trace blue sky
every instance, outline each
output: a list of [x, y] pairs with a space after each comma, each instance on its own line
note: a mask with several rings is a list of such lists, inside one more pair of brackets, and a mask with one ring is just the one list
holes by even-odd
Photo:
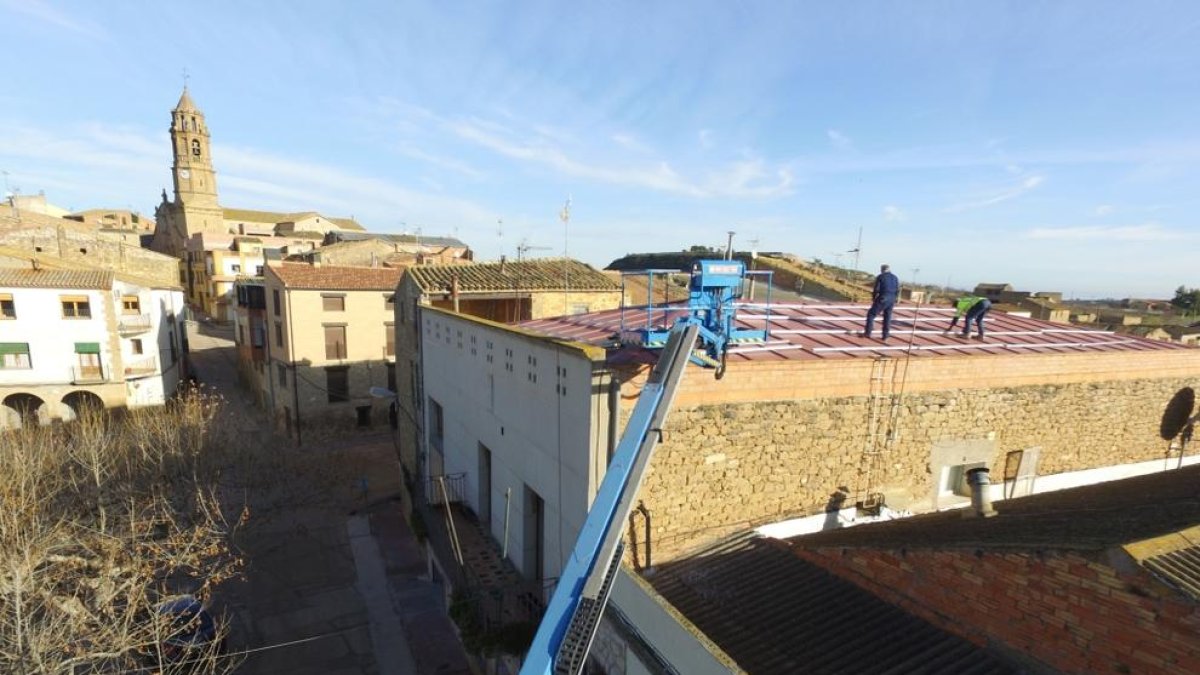
[[1025, 290], [1060, 290], [1071, 296], [1169, 296], [1177, 285], [1200, 286], [1200, 5], [1192, 2], [914, 2], [794, 3], [764, 2], [213, 2], [197, 3], [0, 1], [0, 44], [5, 44], [5, 82], [0, 87], [0, 168], [24, 194], [44, 190], [51, 202], [73, 208], [129, 206], [150, 213], [170, 179], [166, 127], [187, 70], [193, 98], [207, 115], [223, 205], [353, 215], [373, 230], [459, 236], [488, 259], [512, 254], [523, 239], [556, 255], [564, 249], [563, 203], [572, 198], [568, 252], [599, 267], [624, 253], [720, 244], [731, 229], [738, 244], [850, 264], [859, 227], [863, 229], [861, 269], [888, 262], [905, 280], [962, 286], [1003, 280]]

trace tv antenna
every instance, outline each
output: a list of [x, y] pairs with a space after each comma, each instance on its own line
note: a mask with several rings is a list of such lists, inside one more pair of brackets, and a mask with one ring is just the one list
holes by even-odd
[[1179, 451], [1179, 465], [1181, 468], [1187, 445], [1193, 437], [1195, 424], [1200, 421], [1200, 413], [1192, 414], [1195, 407], [1195, 391], [1190, 387], [1184, 387], [1176, 392], [1165, 408], [1160, 425], [1160, 437], [1170, 443], [1168, 451], [1177, 447]]
[[858, 231], [858, 236], [856, 244], [854, 248], [846, 252], [849, 253], [853, 253], [855, 257], [854, 260], [854, 270], [858, 272], [860, 259], [862, 234], [863, 229], [860, 224]]
[[527, 238], [523, 238], [517, 247], [517, 257], [518, 263], [524, 259], [526, 253], [530, 251], [541, 250], [550, 250], [552, 247], [544, 246], [530, 245]]

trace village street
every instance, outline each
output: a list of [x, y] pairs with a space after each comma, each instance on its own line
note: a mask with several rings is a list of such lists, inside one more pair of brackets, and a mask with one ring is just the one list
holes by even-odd
[[226, 399], [220, 423], [236, 426], [245, 445], [244, 461], [235, 468], [233, 503], [245, 502], [250, 517], [233, 538], [247, 561], [243, 579], [222, 586], [213, 602], [215, 611], [224, 611], [233, 619], [227, 652], [245, 652], [245, 661], [237, 673], [307, 675], [467, 674], [471, 672], [451, 620], [445, 615], [442, 587], [425, 580], [426, 564], [419, 545], [402, 516], [395, 497], [401, 487], [390, 432], [386, 427], [300, 447], [270, 432], [260, 411], [238, 385], [235, 347], [229, 326], [189, 322], [188, 334], [193, 371], [200, 384]]

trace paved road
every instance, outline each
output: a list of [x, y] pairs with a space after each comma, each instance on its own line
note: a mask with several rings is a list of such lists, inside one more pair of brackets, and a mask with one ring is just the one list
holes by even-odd
[[201, 322], [188, 327], [193, 370], [198, 380], [225, 398], [222, 423], [236, 425], [247, 448], [237, 484], [249, 505], [251, 517], [234, 539], [248, 560], [244, 579], [222, 587], [218, 604], [233, 618], [229, 651], [250, 651], [238, 674], [339, 675], [465, 675], [471, 672], [453, 626], [445, 613], [442, 587], [427, 581], [424, 555], [392, 499], [400, 487], [390, 437], [385, 433], [347, 438], [299, 449], [271, 434], [251, 400], [239, 389], [231, 328]]

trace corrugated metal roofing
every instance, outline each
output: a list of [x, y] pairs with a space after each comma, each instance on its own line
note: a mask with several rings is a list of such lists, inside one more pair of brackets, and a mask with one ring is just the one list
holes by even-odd
[[1012, 673], [1017, 671], [980, 647], [939, 629], [811, 563], [805, 561], [765, 539], [739, 536], [684, 559], [662, 565], [648, 579], [657, 591], [749, 674], [838, 673], [942, 673], [958, 675], [969, 673]]
[[575, 291], [601, 291], [620, 292], [620, 285], [587, 264], [571, 259], [556, 258], [516, 262], [473, 264], [469, 265], [421, 265], [408, 268], [408, 275], [426, 292], [443, 292], [449, 289], [453, 278], [457, 276], [460, 292], [497, 292], [530, 290], [555, 291], [567, 289]]
[[86, 289], [105, 290], [112, 288], [114, 274], [109, 271], [74, 269], [56, 269], [0, 268], [0, 288]]
[[[770, 333], [767, 343], [732, 346], [729, 361], [807, 360], [910, 355], [914, 357], [955, 354], [1074, 353], [1190, 349], [1187, 346], [1012, 315], [992, 310], [985, 319], [985, 340], [965, 339], [946, 331], [955, 310], [947, 306], [898, 305], [894, 313], [890, 339], [885, 343], [879, 336], [880, 320], [876, 321], [874, 338], [860, 337], [868, 304], [814, 302], [785, 304], [740, 303], [736, 324], [747, 329], [769, 327]], [[520, 327], [553, 336], [612, 348], [622, 329], [634, 330], [648, 325], [667, 325], [685, 314], [685, 309], [655, 307], [651, 315], [645, 307], [525, 321]], [[620, 357], [631, 360], [641, 360], [636, 350], [626, 349]]]

